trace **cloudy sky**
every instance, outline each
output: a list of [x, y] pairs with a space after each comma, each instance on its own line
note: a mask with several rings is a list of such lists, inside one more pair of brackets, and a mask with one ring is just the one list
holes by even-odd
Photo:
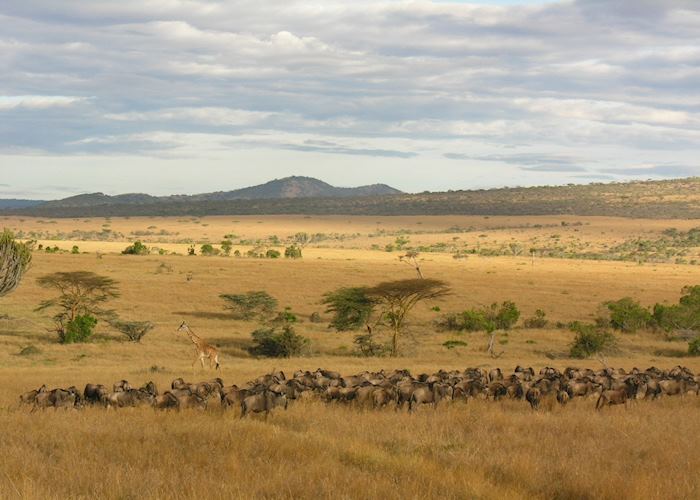
[[0, 3], [0, 197], [56, 198], [87, 191], [119, 192], [190, 193], [232, 189], [290, 175], [310, 175], [343, 186], [384, 182], [407, 191], [437, 190], [700, 175], [700, 0], [485, 0], [481, 1], [327, 0], [24, 0]]

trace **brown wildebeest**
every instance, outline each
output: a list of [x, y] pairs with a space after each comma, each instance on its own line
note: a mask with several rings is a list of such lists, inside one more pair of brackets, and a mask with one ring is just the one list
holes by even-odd
[[167, 391], [163, 394], [155, 397], [154, 408], [159, 409], [171, 409], [179, 407], [179, 402], [177, 398], [169, 391]]
[[94, 384], [88, 383], [85, 387], [83, 393], [83, 397], [86, 402], [90, 404], [104, 403], [106, 397], [109, 393], [107, 387], [101, 384]]
[[277, 393], [267, 389], [260, 393], [247, 396], [241, 403], [241, 419], [250, 413], [259, 413], [264, 412], [266, 420], [271, 411], [276, 407], [283, 407], [286, 411], [288, 403], [285, 393]]
[[113, 386], [113, 391], [114, 393], [119, 392], [124, 392], [132, 389], [132, 388], [128, 381], [124, 380], [120, 380], [122, 381], [116, 382]]
[[46, 385], [43, 385], [37, 389], [27, 392], [19, 396], [20, 405], [25, 404], [33, 404], [39, 394], [44, 393], [47, 391]]
[[539, 409], [542, 393], [540, 389], [536, 387], [531, 387], [526, 393], [525, 398], [528, 402], [533, 410]]
[[177, 407], [179, 410], [186, 409], [191, 409], [206, 410], [208, 402], [207, 398], [204, 398], [197, 394], [189, 394], [177, 395], [173, 394], [173, 391], [169, 391], [178, 401]]
[[622, 388], [617, 390], [606, 390], [602, 391], [596, 403], [596, 409], [599, 410], [605, 406], [609, 406], [623, 404], [627, 407], [627, 402], [629, 398], [628, 392]]
[[119, 408], [145, 406], [152, 406], [155, 402], [155, 398], [152, 394], [140, 389], [129, 389], [125, 391], [114, 392], [106, 396], [106, 404], [108, 408]]
[[439, 402], [446, 399], [452, 399], [455, 390], [447, 384], [439, 383], [434, 383], [432, 384], [416, 384], [410, 399], [409, 400], [409, 411], [412, 411], [415, 405], [426, 404], [432, 404], [433, 408], [436, 408]]

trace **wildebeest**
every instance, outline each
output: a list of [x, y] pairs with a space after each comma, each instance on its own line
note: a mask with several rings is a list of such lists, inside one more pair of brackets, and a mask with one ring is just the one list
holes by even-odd
[[271, 411], [276, 407], [283, 407], [286, 411], [288, 404], [287, 396], [283, 393], [277, 393], [266, 388], [263, 392], [245, 397], [241, 403], [241, 419], [250, 413], [260, 413], [264, 412], [266, 420]]
[[43, 385], [37, 389], [29, 391], [21, 395], [20, 395], [19, 399], [20, 405], [25, 404], [33, 404], [35, 401], [38, 395], [47, 391], [47, 385]]
[[83, 392], [83, 396], [86, 403], [92, 404], [101, 403], [105, 403], [106, 397], [109, 393], [107, 387], [101, 384], [94, 384], [88, 383], [85, 387]]

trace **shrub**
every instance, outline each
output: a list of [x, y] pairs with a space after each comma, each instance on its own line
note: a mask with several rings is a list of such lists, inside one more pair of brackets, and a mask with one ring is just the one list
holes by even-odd
[[63, 331], [59, 331], [59, 342], [65, 344], [87, 342], [90, 338], [97, 323], [97, 319], [93, 316], [88, 314], [83, 315], [78, 315], [73, 319], [67, 323]]
[[71, 250], [71, 253], [74, 254], [78, 254], [80, 253], [79, 248], [77, 245], [74, 245]]
[[615, 346], [615, 339], [613, 335], [605, 330], [601, 330], [592, 324], [586, 324], [575, 322], [570, 325], [570, 329], [577, 334], [576, 335], [570, 347], [570, 353], [571, 357], [579, 359], [584, 359], [589, 357], [594, 354], [600, 353]]
[[251, 291], [243, 294], [221, 294], [220, 296], [226, 303], [225, 308], [231, 310], [234, 319], [249, 320], [257, 318], [262, 320], [270, 317], [274, 312], [278, 303], [276, 299], [264, 291]]
[[546, 318], [546, 313], [541, 309], [537, 309], [532, 317], [525, 319], [524, 324], [525, 328], [534, 329], [538, 329], [547, 327], [548, 321]]
[[201, 246], [200, 250], [200, 254], [204, 256], [214, 256], [219, 254], [219, 250], [215, 248], [210, 244], [206, 243]]
[[221, 242], [221, 248], [225, 256], [230, 256], [232, 250], [233, 244], [230, 239], [226, 239]]
[[700, 356], [700, 337], [697, 337], [689, 343], [689, 347], [688, 351], [689, 355], [696, 356]]
[[140, 241], [136, 241], [131, 245], [127, 246], [122, 252], [122, 254], [129, 255], [147, 255], [150, 253], [148, 247]]
[[461, 329], [469, 332], [480, 331], [485, 331], [490, 332], [496, 329], [495, 322], [487, 316], [487, 311], [477, 309], [465, 310], [461, 315]]
[[272, 249], [268, 249], [265, 255], [266, 258], [276, 259], [280, 257], [282, 255], [281, 254], [278, 250]]
[[322, 321], [321, 315], [317, 312], [314, 312], [310, 315], [309, 320], [312, 323], [321, 323]]
[[140, 342], [145, 335], [154, 328], [154, 325], [150, 322], [129, 321], [115, 320], [110, 323], [114, 328], [122, 333], [132, 342]]
[[302, 249], [296, 245], [291, 245], [285, 249], [285, 258], [289, 258], [296, 259], [302, 258]]
[[360, 356], [369, 357], [381, 357], [386, 356], [389, 352], [389, 348], [386, 346], [375, 341], [374, 337], [371, 333], [368, 333], [355, 336], [354, 341], [356, 353]]
[[638, 302], [629, 297], [625, 297], [617, 301], [610, 301], [603, 303], [609, 312], [609, 323], [612, 328], [625, 332], [633, 333], [642, 328], [647, 328], [650, 324], [652, 319], [652, 315], [647, 308], [642, 307]]
[[251, 335], [254, 344], [248, 349], [251, 354], [256, 356], [273, 357], [289, 357], [302, 354], [309, 342], [309, 340], [295, 332], [291, 325], [286, 325], [280, 329], [274, 328], [265, 328], [254, 331]]
[[499, 306], [492, 304], [491, 309], [493, 316], [493, 320], [497, 329], [509, 330], [516, 324], [520, 316], [520, 311], [514, 302], [510, 301], [505, 301]]
[[448, 340], [442, 344], [446, 349], [451, 350], [457, 347], [466, 347], [467, 343], [463, 341], [457, 340]]
[[668, 332], [672, 332], [684, 330], [697, 332], [700, 331], [700, 286], [695, 286], [691, 287], [686, 287], [682, 290], [683, 294], [678, 304], [668, 306], [656, 303], [652, 313], [654, 325]]

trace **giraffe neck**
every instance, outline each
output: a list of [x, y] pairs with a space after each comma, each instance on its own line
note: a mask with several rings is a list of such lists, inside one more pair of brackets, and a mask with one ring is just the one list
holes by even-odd
[[197, 348], [201, 348], [204, 347], [205, 343], [202, 339], [192, 332], [188, 327], [186, 330], [186, 332], [190, 338], [190, 339]]

